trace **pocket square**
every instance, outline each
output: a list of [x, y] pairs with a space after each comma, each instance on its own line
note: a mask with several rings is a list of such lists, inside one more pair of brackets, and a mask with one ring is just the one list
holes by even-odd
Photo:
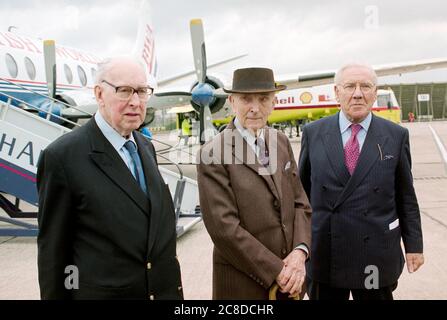
[[399, 219], [394, 220], [392, 223], [389, 224], [389, 230], [392, 230], [398, 227], [399, 225]]
[[285, 171], [289, 169], [291, 167], [291, 163], [292, 162], [288, 161], [285, 166], [284, 169]]
[[390, 160], [394, 158], [394, 156], [392, 155], [385, 155], [383, 160]]

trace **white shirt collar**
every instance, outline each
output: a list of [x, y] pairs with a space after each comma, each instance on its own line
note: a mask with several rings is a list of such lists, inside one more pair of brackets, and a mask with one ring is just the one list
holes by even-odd
[[[352, 122], [349, 121], [346, 116], [342, 110], [340, 110], [339, 115], [339, 121], [340, 131], [342, 134], [351, 126]], [[372, 117], [372, 115], [370, 111], [368, 115], [361, 123], [359, 123], [366, 132], [367, 132], [371, 123]]]
[[108, 122], [106, 121], [99, 111], [95, 113], [95, 120], [99, 128], [106, 138], [118, 152], [121, 150], [125, 143], [129, 140], [133, 142], [137, 148], [138, 148], [134, 138], [133, 134], [130, 135], [129, 139], [127, 139], [121, 136], [116, 130], [112, 128]]
[[[251, 131], [243, 127], [237, 117], [236, 116], [234, 122], [235, 126], [242, 136], [247, 142], [249, 144], [252, 146], [253, 146], [257, 145], [255, 143], [257, 137], [254, 136]], [[264, 139], [264, 128], [261, 128], [259, 131], [258, 137]]]

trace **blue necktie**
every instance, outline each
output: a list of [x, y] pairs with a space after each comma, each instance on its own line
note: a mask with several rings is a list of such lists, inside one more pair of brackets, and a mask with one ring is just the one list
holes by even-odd
[[128, 140], [124, 145], [124, 146], [127, 150], [132, 158], [132, 162], [134, 166], [135, 178], [138, 183], [143, 191], [147, 194], [147, 190], [145, 180], [144, 174], [140, 157], [139, 156], [137, 151], [136, 146], [132, 141]]

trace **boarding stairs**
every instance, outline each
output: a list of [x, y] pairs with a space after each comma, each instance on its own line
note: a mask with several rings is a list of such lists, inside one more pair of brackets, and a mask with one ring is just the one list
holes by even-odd
[[[0, 91], [0, 208], [8, 215], [0, 214], [0, 221], [2, 225], [0, 229], [0, 236], [36, 236], [38, 232], [38, 227], [35, 221], [37, 217], [37, 208], [32, 212], [25, 212], [19, 209], [21, 200], [36, 207], [37, 207], [38, 199], [36, 184], [37, 162], [41, 151], [57, 138], [73, 130], [49, 120], [56, 118], [62, 120], [75, 130], [80, 125], [65, 118], [52, 114], [51, 106], [46, 112], [46, 118], [36, 115], [43, 110], [6, 92]], [[183, 176], [182, 172], [178, 173], [159, 166], [161, 173], [171, 192], [177, 219], [177, 236], [180, 236], [201, 220], [197, 182]], [[46, 98], [52, 100], [51, 104], [61, 102], [18, 85], [21, 89]], [[72, 108], [76, 108], [70, 105], [66, 105]]]

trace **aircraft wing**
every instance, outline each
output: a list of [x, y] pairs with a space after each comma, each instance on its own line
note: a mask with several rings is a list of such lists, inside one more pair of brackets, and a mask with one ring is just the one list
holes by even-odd
[[178, 92], [167, 92], [166, 94], [162, 93], [156, 93], [149, 99], [148, 103], [148, 107], [151, 107], [157, 110], [167, 109], [178, 106], [182, 106], [188, 104], [189, 106], [191, 99], [191, 94], [188, 92], [184, 92], [180, 91]]
[[[373, 66], [374, 69], [379, 77], [383, 76], [396, 75], [413, 72], [437, 69], [442, 68], [447, 68], [447, 58], [441, 58], [439, 59], [432, 59], [390, 64]], [[277, 77], [277, 83], [287, 85], [288, 89], [295, 89], [304, 87], [308, 87], [333, 83], [334, 75], [335, 77], [336, 70], [328, 70], [330, 71], [313, 72], [315, 73], [292, 74], [280, 76]]]
[[[189, 77], [190, 76], [196, 74], [196, 70], [192, 70], [181, 74], [175, 75], [165, 79], [160, 79], [157, 81], [158, 87], [164, 87], [170, 84]], [[214, 63], [207, 66], [207, 69], [211, 69], [242, 58], [247, 56], [247, 54], [244, 54], [236, 56]]]
[[[97, 110], [99, 108], [93, 95], [83, 96], [83, 92], [76, 92], [72, 91], [68, 94], [61, 94], [66, 100], [70, 101], [73, 106], [74, 107], [62, 109], [62, 116], [71, 119], [81, 119], [90, 118]], [[148, 109], [152, 108], [156, 110], [169, 109], [178, 106], [189, 105], [191, 100], [191, 94], [187, 92], [178, 91], [180, 92], [156, 93], [150, 97], [147, 103]], [[85, 99], [79, 99], [83, 97]], [[69, 100], [70, 97], [73, 100]]]

